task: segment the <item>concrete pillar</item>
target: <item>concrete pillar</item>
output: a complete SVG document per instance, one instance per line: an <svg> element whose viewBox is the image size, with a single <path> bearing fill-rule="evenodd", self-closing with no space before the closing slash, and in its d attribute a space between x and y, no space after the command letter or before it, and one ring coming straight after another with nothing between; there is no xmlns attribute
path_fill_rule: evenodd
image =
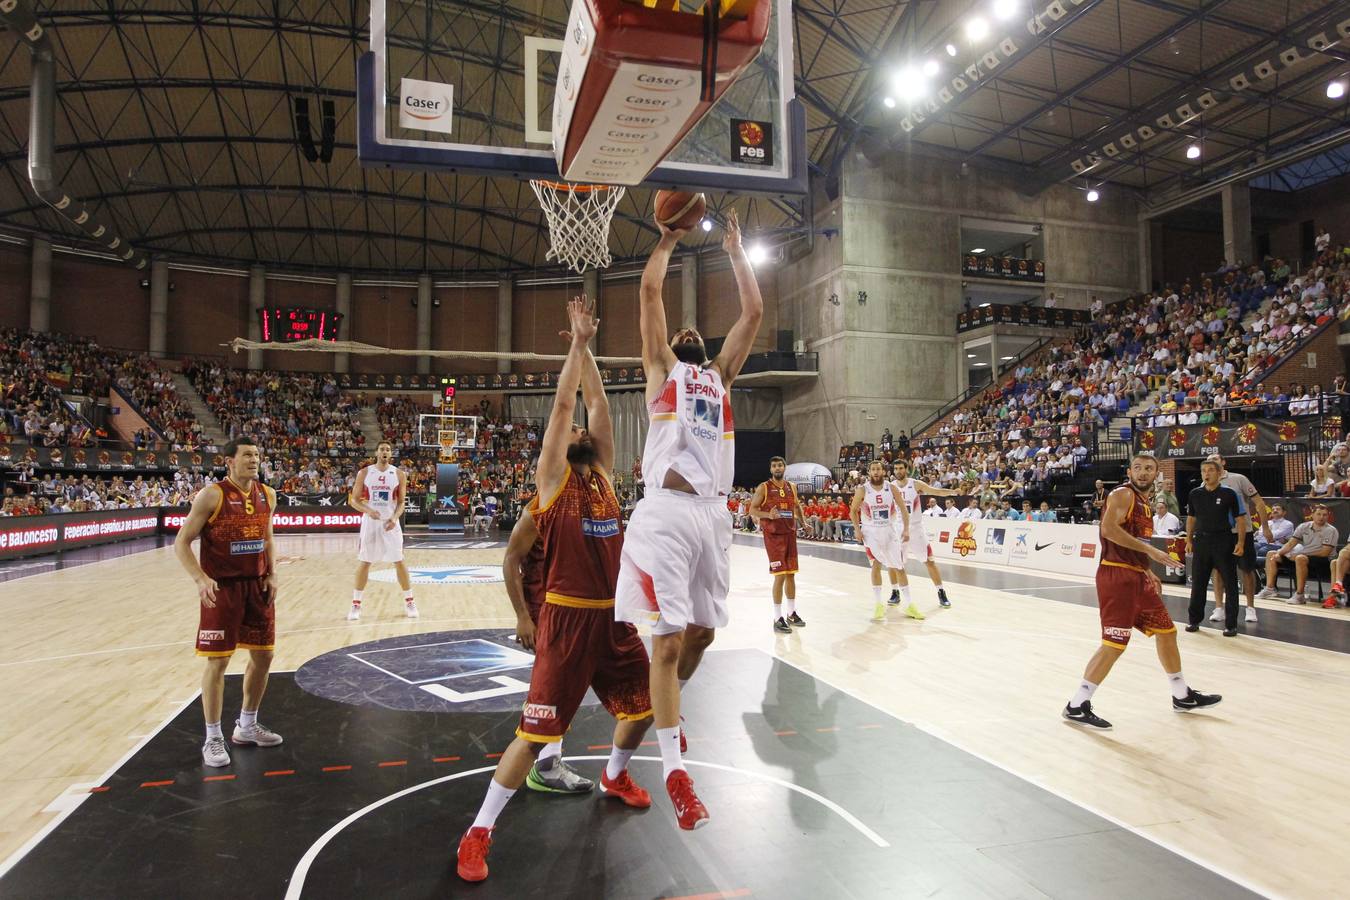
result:
<svg viewBox="0 0 1350 900"><path fill-rule="evenodd" d="M956 395L962 395L969 387L969 360L966 355L969 352L964 344L958 344L956 351L956 370L957 378Z"/></svg>
<svg viewBox="0 0 1350 900"><path fill-rule="evenodd" d="M1250 264L1252 260L1252 233L1250 188L1247 183L1225 185L1222 189L1223 229L1225 260L1230 265L1240 262Z"/></svg>
<svg viewBox="0 0 1350 900"><path fill-rule="evenodd" d="M424 351L432 349L431 344L431 316L432 310L431 275L424 273L418 277L417 298L417 349ZM427 356L418 356L417 370L419 374L429 374L431 370L431 358Z"/></svg>
<svg viewBox="0 0 1350 900"><path fill-rule="evenodd" d="M347 330L345 338L339 331L339 340L351 340L351 324L350 320L351 302L352 278L349 273L339 273L337 277L335 301L336 312L342 316ZM350 369L350 354L346 353L334 354L334 373L348 373Z"/></svg>
<svg viewBox="0 0 1350 900"><path fill-rule="evenodd" d="M496 350L500 353L512 352L513 280L509 277L504 277L498 280L497 306ZM510 374L512 365L510 359L498 359L497 364L497 372L501 374Z"/></svg>
<svg viewBox="0 0 1350 900"><path fill-rule="evenodd" d="M149 333L149 353L154 358L163 358L167 352L167 327L169 276L167 261L157 258L152 260L150 268L150 310Z"/></svg>
<svg viewBox="0 0 1350 900"><path fill-rule="evenodd" d="M44 239L35 237L32 242L31 253L30 324L30 330L37 332L48 332L50 328L51 274L52 255L51 243Z"/></svg>
<svg viewBox="0 0 1350 900"><path fill-rule="evenodd" d="M990 333L989 346L990 360L989 369L992 383L997 383L999 370L1001 363L998 339L998 333L995 331Z"/></svg>
<svg viewBox="0 0 1350 900"><path fill-rule="evenodd" d="M681 317L680 322L683 327L691 327L698 328L698 287L700 276L700 261L697 253L691 252L684 255L681 260Z"/></svg>
<svg viewBox="0 0 1350 900"><path fill-rule="evenodd" d="M258 311L266 306L266 290L265 269L261 266L252 266L249 270L249 300L250 316L248 324L248 334L251 341L261 341L261 330ZM249 350L247 356L247 367L252 370L261 370L264 365L264 355L262 350Z"/></svg>
<svg viewBox="0 0 1350 900"><path fill-rule="evenodd" d="M600 273L598 269L591 268L586 270L583 276L583 289L586 296L594 302L594 316L603 320L602 307ZM598 331L597 336L593 337L589 345L592 354L599 355L598 346Z"/></svg>

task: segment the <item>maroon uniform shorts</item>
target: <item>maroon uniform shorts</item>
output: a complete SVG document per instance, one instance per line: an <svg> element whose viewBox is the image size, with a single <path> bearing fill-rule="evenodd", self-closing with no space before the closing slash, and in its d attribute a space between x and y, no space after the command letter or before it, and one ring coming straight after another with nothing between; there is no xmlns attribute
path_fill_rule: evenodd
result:
<svg viewBox="0 0 1350 900"><path fill-rule="evenodd" d="M196 645L196 654L208 657L226 657L232 655L236 648L263 650L272 650L275 642L275 606L267 596L264 577L218 579L214 607L199 606L199 628Z"/></svg>
<svg viewBox="0 0 1350 900"><path fill-rule="evenodd" d="M769 570L772 575L794 574L798 569L798 553L796 532L790 529L772 530L765 529L763 533L765 549L769 559Z"/></svg>
<svg viewBox="0 0 1350 900"><path fill-rule="evenodd" d="M590 687L611 715L620 720L639 720L652 713L648 686L650 662L646 649L632 623L616 622L612 606L575 607L547 601L540 612L536 637L536 657L517 735L533 742L557 742L565 733Z"/></svg>
<svg viewBox="0 0 1350 900"><path fill-rule="evenodd" d="M1175 632L1175 626L1153 582L1144 572L1122 566L1100 565L1096 578L1103 643L1123 650L1127 646L1133 629L1137 629L1146 636Z"/></svg>

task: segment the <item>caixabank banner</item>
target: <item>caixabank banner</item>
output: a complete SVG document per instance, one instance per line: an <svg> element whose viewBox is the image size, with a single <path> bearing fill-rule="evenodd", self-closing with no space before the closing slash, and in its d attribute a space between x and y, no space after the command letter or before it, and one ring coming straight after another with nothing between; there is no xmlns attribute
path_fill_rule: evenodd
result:
<svg viewBox="0 0 1350 900"><path fill-rule="evenodd" d="M1134 452L1150 452L1160 459L1193 459L1206 457L1216 452L1226 456L1276 455L1280 453L1303 450L1328 451L1340 438L1342 426L1340 416L1306 416L1199 425L1176 425L1138 428L1134 438Z"/></svg>

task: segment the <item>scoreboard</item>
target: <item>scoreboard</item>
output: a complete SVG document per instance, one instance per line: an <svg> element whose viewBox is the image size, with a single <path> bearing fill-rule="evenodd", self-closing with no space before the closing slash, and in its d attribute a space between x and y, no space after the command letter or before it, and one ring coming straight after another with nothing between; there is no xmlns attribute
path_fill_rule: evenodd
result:
<svg viewBox="0 0 1350 900"><path fill-rule="evenodd" d="M303 307L259 308L262 341L286 343L310 339L337 341L343 315L334 311Z"/></svg>

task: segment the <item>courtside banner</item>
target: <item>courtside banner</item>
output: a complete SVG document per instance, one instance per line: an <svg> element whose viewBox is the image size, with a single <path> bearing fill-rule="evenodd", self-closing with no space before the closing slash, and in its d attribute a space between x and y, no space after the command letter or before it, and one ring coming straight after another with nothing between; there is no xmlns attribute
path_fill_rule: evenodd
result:
<svg viewBox="0 0 1350 900"><path fill-rule="evenodd" d="M6 518L0 520L0 560L58 552L158 534L159 528L159 509L130 509Z"/></svg>
<svg viewBox="0 0 1350 900"><path fill-rule="evenodd" d="M278 508L272 519L274 533L334 533L359 532L362 514L348 507L308 506L289 506ZM162 529L165 534L177 534L190 511L188 507L163 509Z"/></svg>
<svg viewBox="0 0 1350 900"><path fill-rule="evenodd" d="M991 520L955 521L943 518L936 521L925 520L925 528L935 557L1038 570L1059 574L1094 576L1100 555L1099 528L1095 525L1087 525Z"/></svg>

